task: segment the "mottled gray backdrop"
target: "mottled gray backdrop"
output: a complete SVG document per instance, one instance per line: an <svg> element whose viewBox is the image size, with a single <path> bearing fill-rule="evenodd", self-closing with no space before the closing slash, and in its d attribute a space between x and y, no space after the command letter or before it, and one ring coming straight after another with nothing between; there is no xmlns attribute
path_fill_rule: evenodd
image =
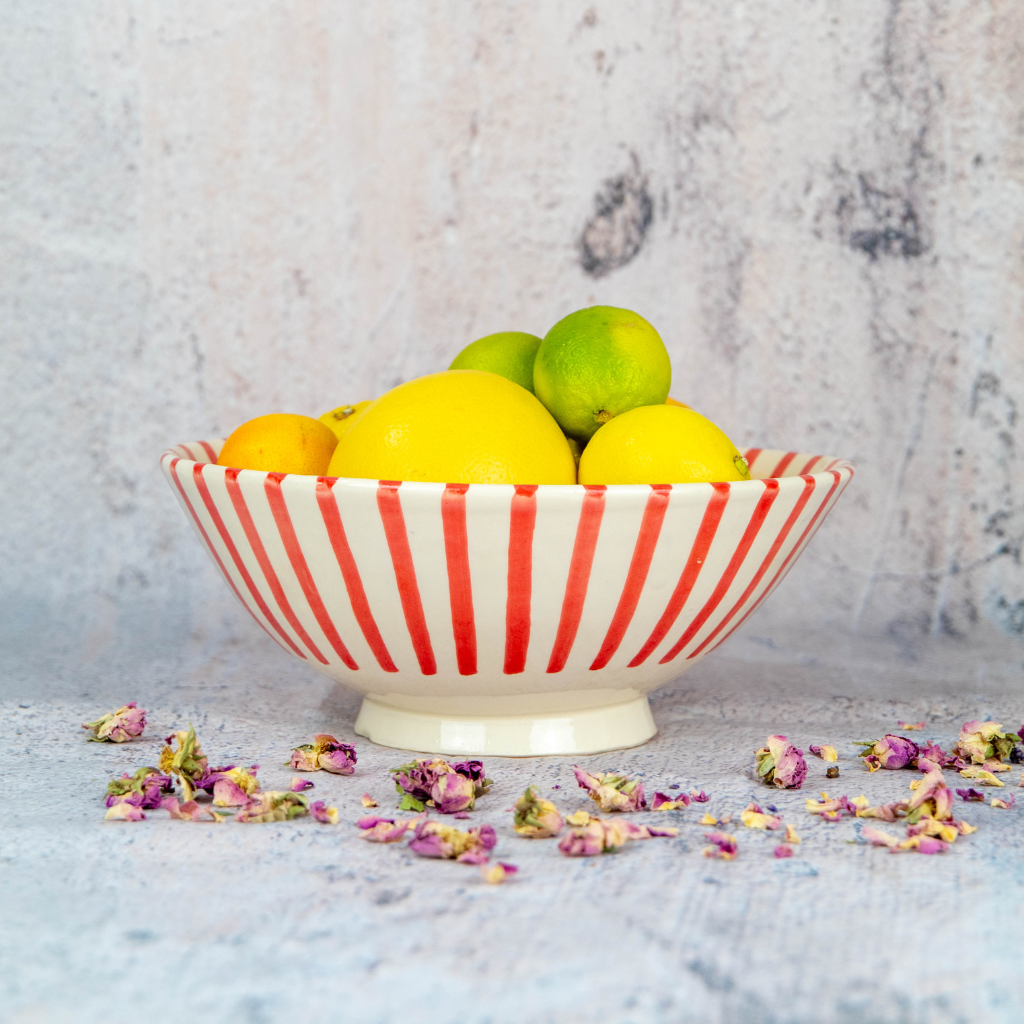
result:
<svg viewBox="0 0 1024 1024"><path fill-rule="evenodd" d="M576 307L601 302L636 308L659 328L673 357L673 394L706 412L740 443L847 456L859 469L852 486L782 589L716 659L761 660L777 674L848 670L855 683L890 688L895 678L1019 685L1024 657L1024 474L1020 455L1024 398L1024 6L1014 0L700 0L576 3L115 0L5 0L0 7L0 305L2 309L2 621L5 668L16 687L59 692L99 684L111 667L172 676L186 661L227 649L264 663L285 657L243 614L209 565L157 469L168 443L222 434L249 417L275 410L315 414L441 367L470 339L504 328L541 332Z"/></svg>

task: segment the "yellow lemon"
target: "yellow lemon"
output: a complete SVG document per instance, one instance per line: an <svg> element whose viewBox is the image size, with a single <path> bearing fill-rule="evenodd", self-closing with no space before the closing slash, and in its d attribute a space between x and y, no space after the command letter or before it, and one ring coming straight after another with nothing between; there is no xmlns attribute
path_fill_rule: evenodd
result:
<svg viewBox="0 0 1024 1024"><path fill-rule="evenodd" d="M666 348L654 327L638 314L629 310L607 306L596 306L574 312L560 321L549 330L538 349L534 364L534 387L537 396L551 412L566 434L586 443L604 423L636 407L664 403L671 383L671 364Z"/></svg>
<svg viewBox="0 0 1024 1024"><path fill-rule="evenodd" d="M749 479L749 468L733 442L713 423L693 410L674 405L661 404L641 407L619 415L600 428L585 448L579 464L579 483L584 484L641 484L734 481Z"/></svg>
<svg viewBox="0 0 1024 1024"><path fill-rule="evenodd" d="M535 397L520 386L497 374L474 370L449 370L421 377L395 387L365 409L340 440L330 464L329 476L458 483L536 484L575 484L575 463L567 441L553 418Z"/></svg>
<svg viewBox="0 0 1024 1024"><path fill-rule="evenodd" d="M357 415L371 403L371 399L360 402L342 405L318 417L319 421L325 424L335 435L339 440L349 428Z"/></svg>
<svg viewBox="0 0 1024 1024"><path fill-rule="evenodd" d="M276 413L255 418L238 427L227 439L217 460L218 465L244 469L318 476L325 475L337 442L334 433L318 420L303 415Z"/></svg>

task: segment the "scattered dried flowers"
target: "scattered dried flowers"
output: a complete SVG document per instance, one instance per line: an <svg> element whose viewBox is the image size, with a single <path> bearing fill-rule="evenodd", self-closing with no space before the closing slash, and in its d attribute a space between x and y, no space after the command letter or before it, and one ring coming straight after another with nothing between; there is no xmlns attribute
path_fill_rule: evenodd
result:
<svg viewBox="0 0 1024 1024"><path fill-rule="evenodd" d="M559 841L558 848L566 857L591 856L617 851L628 842L658 837L673 837L678 834L678 829L636 824L622 819L603 819L591 816L585 812L578 812L573 817L580 823L571 828ZM581 817L586 815L586 821Z"/></svg>
<svg viewBox="0 0 1024 1024"><path fill-rule="evenodd" d="M113 779L108 783L105 804L109 808L119 803L127 803L142 809L155 809L160 807L163 794L171 792L172 786L172 779L151 766L138 769L132 776L125 773L120 777Z"/></svg>
<svg viewBox="0 0 1024 1024"><path fill-rule="evenodd" d="M494 828L486 824L466 831L462 831L433 819L420 819L415 827L414 836L408 845L411 850L423 857L446 859L453 859L461 863L483 864L489 860L490 851L497 842Z"/></svg>
<svg viewBox="0 0 1024 1024"><path fill-rule="evenodd" d="M485 775L482 763L478 760L450 763L440 758L425 758L395 768L391 774L400 797L399 810L423 811L430 805L442 813L451 814L474 809L476 799L486 793L492 783Z"/></svg>
<svg viewBox="0 0 1024 1024"><path fill-rule="evenodd" d="M738 853L738 845L734 836L720 831L705 832L705 838L709 841L710 845L703 848L702 856L709 858L728 860L734 859Z"/></svg>
<svg viewBox="0 0 1024 1024"><path fill-rule="evenodd" d="M819 757L826 762L837 762L838 758L838 754L836 748L830 745L821 745L811 744L809 748L810 753Z"/></svg>
<svg viewBox="0 0 1024 1024"><path fill-rule="evenodd" d="M573 771L579 786L588 791L590 797L603 812L617 811L622 812L638 811L646 808L647 804L642 783L626 776L608 772L593 774L587 772L575 765Z"/></svg>
<svg viewBox="0 0 1024 1024"><path fill-rule="evenodd" d="M563 826L563 820L554 803L541 798L537 786L529 785L515 805L513 824L514 831L519 835L529 838L549 838L559 834Z"/></svg>
<svg viewBox="0 0 1024 1024"><path fill-rule="evenodd" d="M161 806L169 812L172 819L196 822L201 821L210 821L216 823L222 823L225 816L217 813L206 807L200 805L193 799L180 804L175 796L168 796L162 802Z"/></svg>
<svg viewBox="0 0 1024 1024"><path fill-rule="evenodd" d="M773 735L767 738L766 745L755 752L757 760L757 775L767 784L773 784L779 788L800 788L807 774L807 767L802 750L790 744L785 736Z"/></svg>
<svg viewBox="0 0 1024 1024"><path fill-rule="evenodd" d="M743 825L751 829L768 830L776 830L782 827L781 818L765 812L758 804L751 802L741 814L740 818Z"/></svg>
<svg viewBox="0 0 1024 1024"><path fill-rule="evenodd" d="M503 862L496 862L493 864L484 864L480 866L481 875L487 883L492 885L504 883L510 877L518 872L518 867L512 864Z"/></svg>
<svg viewBox="0 0 1024 1024"><path fill-rule="evenodd" d="M82 724L82 728L89 730L93 735L88 738L92 742L109 742L120 743L142 735L146 724L146 710L138 707L137 702L130 702L117 710L103 715L94 721Z"/></svg>
<svg viewBox="0 0 1024 1024"><path fill-rule="evenodd" d="M164 774L177 776L186 802L192 800L199 788L206 788L206 777L208 773L208 760L201 748L191 723L189 729L177 731L166 737L159 759L159 769ZM172 742L177 744L176 750L171 746Z"/></svg>
<svg viewBox="0 0 1024 1024"><path fill-rule="evenodd" d="M261 793L245 805L236 816L235 820L242 823L264 823L289 820L309 814L309 799L301 794L285 791L269 791Z"/></svg>
<svg viewBox="0 0 1024 1024"><path fill-rule="evenodd" d="M293 750L287 765L297 771L308 771L324 770L334 774L350 775L354 773L357 760L355 746L340 741L330 734L315 734L313 744L303 744Z"/></svg>
<svg viewBox="0 0 1024 1024"><path fill-rule="evenodd" d="M655 792L651 805L652 811L668 811L681 810L689 806L691 802L691 798L686 794L679 794L673 797L661 792Z"/></svg>

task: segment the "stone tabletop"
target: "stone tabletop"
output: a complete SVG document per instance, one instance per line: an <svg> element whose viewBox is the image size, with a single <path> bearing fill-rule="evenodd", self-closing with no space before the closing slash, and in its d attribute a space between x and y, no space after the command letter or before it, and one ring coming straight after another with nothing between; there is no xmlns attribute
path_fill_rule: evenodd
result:
<svg viewBox="0 0 1024 1024"><path fill-rule="evenodd" d="M901 687L904 696L842 696L841 685L804 675L718 659L654 696L658 736L641 748L578 759L589 770L618 769L641 777L649 792L696 786L709 792L711 814L738 813L750 800L773 804L804 839L792 860L773 859L776 837L732 824L741 852L733 862L704 859L700 808L657 815L658 823L679 826L679 837L631 844L616 855L570 860L552 842L519 839L511 829L510 806L527 783L535 783L567 813L589 804L572 779L572 758L486 759L494 785L465 826L490 822L498 829L497 859L518 864L521 873L501 887L486 885L477 868L418 858L403 847L362 843L354 826L365 790L390 809L395 797L386 771L409 754L375 746L351 733L358 697L289 663L223 656L171 682L107 680L74 700L46 690L7 699L2 711L0 861L4 883L0 1020L23 1023L135 1021L153 1017L252 1024L335 1015L372 1024L422 1019L444 1024L502 1024L506 1022L889 1022L902 1024L1016 1020L1024 993L1019 922L1024 909L1023 806L1006 811L972 803L957 810L979 829L940 856L893 855L859 841L860 821L825 823L806 813L804 799L824 789L881 802L901 798L912 774L864 771L850 741L880 735L900 718L927 721L926 736L951 744L963 720L991 715L1014 724L1024 716L1022 699ZM105 822L101 797L110 776L157 760L162 735L191 721L213 762L259 762L264 788L286 788L288 750L321 729L358 744L358 770L352 778L317 774L313 794L340 808L338 826L305 820L253 826L178 823L159 810L138 824ZM773 791L755 781L752 752L770 731L786 733L796 744L831 743L840 750L840 779L825 780L825 764L812 757L802 792ZM142 739L121 745L87 743L79 723L117 705L113 692L145 702L150 722Z"/></svg>

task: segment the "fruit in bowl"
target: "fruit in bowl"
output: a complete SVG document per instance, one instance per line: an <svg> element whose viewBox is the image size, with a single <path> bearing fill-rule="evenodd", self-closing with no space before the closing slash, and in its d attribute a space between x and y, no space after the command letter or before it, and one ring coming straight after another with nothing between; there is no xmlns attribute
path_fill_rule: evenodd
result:
<svg viewBox="0 0 1024 1024"><path fill-rule="evenodd" d="M340 418L352 422L340 433L310 417L245 424L228 439L194 442L169 449L161 464L194 529L239 600L275 642L322 672L365 693L356 731L384 745L449 754L578 754L640 744L655 733L645 694L693 665L725 640L777 586L850 480L853 467L839 459L805 453L736 448L713 423L679 403L666 402L669 383L663 375L646 390L598 391L614 379L597 372L565 408L492 371L471 368L438 372L404 384ZM285 437L321 462L285 463ZM609 413L582 445L586 410ZM595 320L597 340L622 320L603 314ZM260 430L284 445L272 466ZM570 439L582 448L578 473Z"/></svg>

